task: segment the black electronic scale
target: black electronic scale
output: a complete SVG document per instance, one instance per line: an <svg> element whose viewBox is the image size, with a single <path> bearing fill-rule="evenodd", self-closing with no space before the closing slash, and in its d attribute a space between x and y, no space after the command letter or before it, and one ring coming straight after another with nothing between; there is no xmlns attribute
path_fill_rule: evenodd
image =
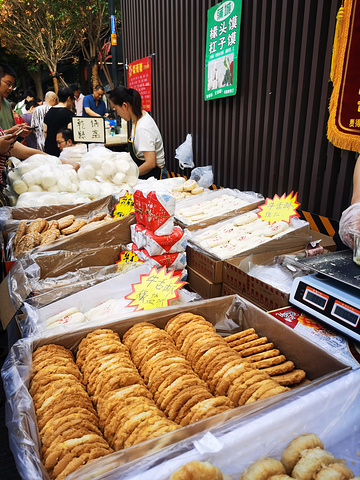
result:
<svg viewBox="0 0 360 480"><path fill-rule="evenodd" d="M320 255L297 260L298 264L316 272L309 275L295 278L293 282L290 297L290 302L315 317L360 342L360 266L353 261L353 254L351 250L343 251Z"/></svg>

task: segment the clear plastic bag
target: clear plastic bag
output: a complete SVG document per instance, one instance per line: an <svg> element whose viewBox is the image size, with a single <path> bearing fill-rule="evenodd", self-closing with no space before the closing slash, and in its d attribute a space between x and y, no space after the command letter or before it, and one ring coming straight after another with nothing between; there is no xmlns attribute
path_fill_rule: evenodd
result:
<svg viewBox="0 0 360 480"><path fill-rule="evenodd" d="M176 150L175 159L176 157L179 161L179 165L181 169L190 168L194 168L195 166L193 159L192 138L192 134L187 134L185 142L180 145Z"/></svg>
<svg viewBox="0 0 360 480"><path fill-rule="evenodd" d="M194 168L191 173L190 179L196 181L199 187L208 188L213 184L214 180L213 172L212 170L212 166L210 165L211 166L198 167Z"/></svg>
<svg viewBox="0 0 360 480"><path fill-rule="evenodd" d="M355 203L347 208L342 214L339 225L339 235L343 243L353 250L354 247L354 242L353 231L357 231L360 232L360 203Z"/></svg>

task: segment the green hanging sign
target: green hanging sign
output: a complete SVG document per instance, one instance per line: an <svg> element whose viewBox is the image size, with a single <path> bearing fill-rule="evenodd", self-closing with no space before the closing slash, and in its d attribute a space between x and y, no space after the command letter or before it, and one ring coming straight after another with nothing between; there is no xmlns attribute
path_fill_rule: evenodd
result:
<svg viewBox="0 0 360 480"><path fill-rule="evenodd" d="M207 21L207 34L205 64L205 100L212 100L218 98L235 95L237 88L237 68L240 27L242 0L225 0L208 10Z"/></svg>

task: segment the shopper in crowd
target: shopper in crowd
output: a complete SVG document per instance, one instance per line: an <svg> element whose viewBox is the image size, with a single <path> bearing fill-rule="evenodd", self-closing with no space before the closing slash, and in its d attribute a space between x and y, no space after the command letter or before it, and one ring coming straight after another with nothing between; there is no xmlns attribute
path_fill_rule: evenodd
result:
<svg viewBox="0 0 360 480"><path fill-rule="evenodd" d="M82 116L83 112L83 102L84 96L80 91L80 89L78 85L77 84L73 84L69 87L73 90L75 99L75 105L76 115L78 116Z"/></svg>
<svg viewBox="0 0 360 480"><path fill-rule="evenodd" d="M45 116L44 121L45 145L45 152L51 155L59 156L60 150L56 142L56 135L61 128L71 128L71 119L76 115L73 113L74 103L74 93L70 87L61 87L58 92L59 103L55 106L50 108Z"/></svg>
<svg viewBox="0 0 360 480"><path fill-rule="evenodd" d="M15 108L16 104L14 101L11 101L10 103L12 110L13 116L15 121L16 122L14 123L19 125L24 123L23 119L22 118L19 114L15 112Z"/></svg>
<svg viewBox="0 0 360 480"><path fill-rule="evenodd" d="M102 98L105 93L105 88L101 85L96 85L93 90L93 94L87 95L83 98L83 110L82 115L86 117L102 117L108 115L106 105Z"/></svg>
<svg viewBox="0 0 360 480"><path fill-rule="evenodd" d="M29 102L34 100L35 98L35 93L30 89L29 89L24 92L23 98L15 107L15 112L21 115L25 113L26 113L26 104Z"/></svg>
<svg viewBox="0 0 360 480"><path fill-rule="evenodd" d="M32 117L35 110L38 106L37 102L34 99L26 104L26 113L20 116L23 121L30 127L31 125ZM25 143L28 146L32 148L37 149L37 141L36 136L33 129L26 138Z"/></svg>
<svg viewBox="0 0 360 480"><path fill-rule="evenodd" d="M110 104L115 110L118 115L127 122L132 121L132 127L131 136L128 141L129 151L134 161L139 167L139 178L143 179L154 177L158 179L167 178L167 171L165 167L165 157L162 136L154 120L146 111L142 110L141 97L138 91L131 88L129 89L123 86L119 86L110 92Z"/></svg>
<svg viewBox="0 0 360 480"><path fill-rule="evenodd" d="M57 133L56 138L57 145L61 152L62 152L64 148L71 147L75 145L73 133L72 129L67 128L63 128Z"/></svg>
<svg viewBox="0 0 360 480"><path fill-rule="evenodd" d="M47 112L54 106L58 104L58 98L55 92L51 91L48 91L45 96L44 103L35 109L32 116L31 123L31 127L34 128L37 141L37 149L44 151L45 144L44 127L44 119Z"/></svg>
<svg viewBox="0 0 360 480"><path fill-rule="evenodd" d="M5 129L9 129L15 125L15 122L11 106L7 99L8 97L15 87L16 75L15 71L8 65L1 63L0 66L0 125Z"/></svg>

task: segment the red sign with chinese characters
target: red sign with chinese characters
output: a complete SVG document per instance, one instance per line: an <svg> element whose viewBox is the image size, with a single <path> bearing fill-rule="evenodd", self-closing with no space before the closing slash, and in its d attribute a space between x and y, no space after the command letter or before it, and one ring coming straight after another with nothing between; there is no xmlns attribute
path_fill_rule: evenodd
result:
<svg viewBox="0 0 360 480"><path fill-rule="evenodd" d="M151 111L151 56L148 56L136 61L129 64L128 69L128 84L129 88L134 88L140 93L142 101L142 108L147 111Z"/></svg>

